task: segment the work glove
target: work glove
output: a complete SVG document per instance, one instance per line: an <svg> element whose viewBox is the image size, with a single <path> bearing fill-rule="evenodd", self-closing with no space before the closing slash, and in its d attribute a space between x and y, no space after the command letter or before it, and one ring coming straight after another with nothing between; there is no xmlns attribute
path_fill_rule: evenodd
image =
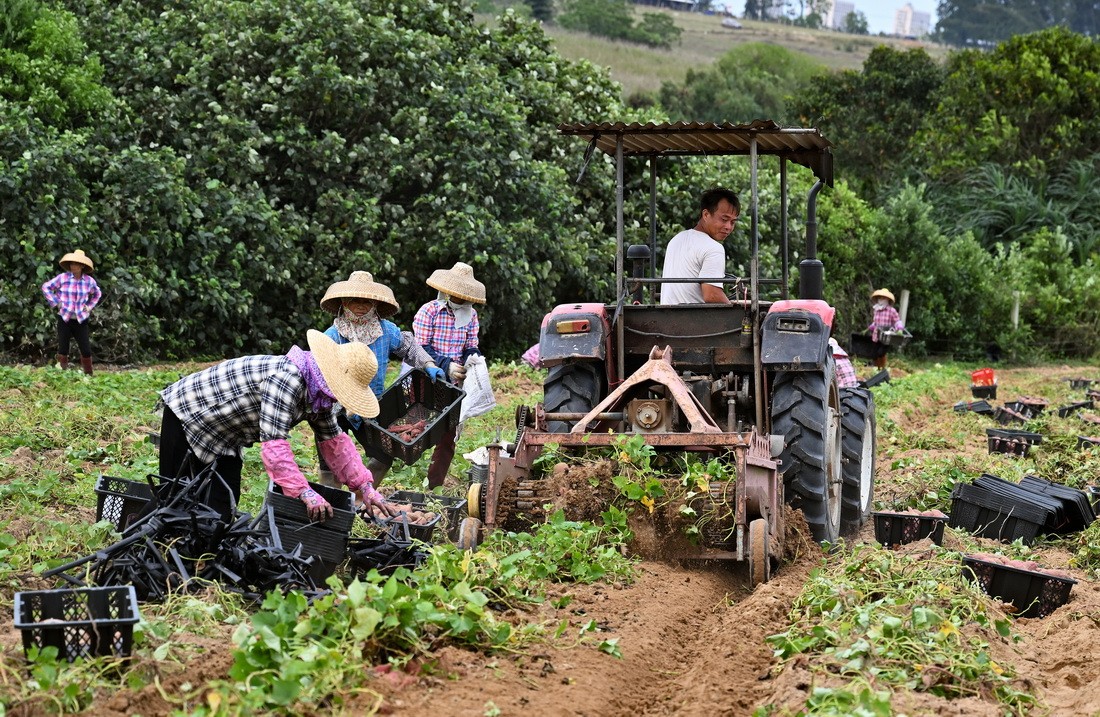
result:
<svg viewBox="0 0 1100 717"><path fill-rule="evenodd" d="M433 383L439 380L445 380L445 371L434 365L428 365L424 369L431 379Z"/></svg>
<svg viewBox="0 0 1100 717"><path fill-rule="evenodd" d="M380 513L384 517L393 517L397 512L395 507L387 501L385 497L370 484L368 483L361 488L359 492L360 499L362 504L360 510L367 513L372 516Z"/></svg>
<svg viewBox="0 0 1100 717"><path fill-rule="evenodd" d="M333 516L333 509L330 503L326 499L311 488L310 488L299 494L298 498L305 504L307 513L312 521L322 521Z"/></svg>
<svg viewBox="0 0 1100 717"><path fill-rule="evenodd" d="M454 361L452 361L448 367L448 374L452 383L456 383L462 381L466 375L466 368L465 366Z"/></svg>

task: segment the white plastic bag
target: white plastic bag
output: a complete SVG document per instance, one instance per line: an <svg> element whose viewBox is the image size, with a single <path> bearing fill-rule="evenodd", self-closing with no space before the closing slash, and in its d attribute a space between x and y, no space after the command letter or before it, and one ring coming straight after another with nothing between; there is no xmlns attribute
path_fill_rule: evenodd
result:
<svg viewBox="0 0 1100 717"><path fill-rule="evenodd" d="M496 406L496 400L491 387L489 372L484 357L477 354L468 358L465 363L466 374L462 387L466 393L461 405L460 423L464 423L467 419L484 414Z"/></svg>

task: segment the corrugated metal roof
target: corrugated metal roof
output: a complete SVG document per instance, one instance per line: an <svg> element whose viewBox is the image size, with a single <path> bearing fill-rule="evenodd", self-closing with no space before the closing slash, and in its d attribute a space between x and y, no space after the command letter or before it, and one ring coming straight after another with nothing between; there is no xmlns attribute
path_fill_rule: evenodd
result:
<svg viewBox="0 0 1100 717"><path fill-rule="evenodd" d="M780 156L812 170L816 176L831 187L833 182L831 143L815 128L784 128L770 120L756 120L747 124L688 122L664 123L584 123L562 124L557 127L563 134L583 137L607 154L614 156L618 137L622 137L624 156L684 156L749 155L751 138L756 138L758 154Z"/></svg>

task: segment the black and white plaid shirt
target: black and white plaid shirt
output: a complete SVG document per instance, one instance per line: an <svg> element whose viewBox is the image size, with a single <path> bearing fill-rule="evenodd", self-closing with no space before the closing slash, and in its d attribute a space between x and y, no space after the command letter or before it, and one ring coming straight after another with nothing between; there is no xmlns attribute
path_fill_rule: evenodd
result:
<svg viewBox="0 0 1100 717"><path fill-rule="evenodd" d="M209 463L224 455L240 455L242 448L254 443L288 438L291 427L307 419L319 442L335 437L339 431L334 412L312 413L308 405L305 381L291 361L284 356L255 355L232 359L181 379L160 392L164 402L179 417L191 448L199 460Z"/></svg>

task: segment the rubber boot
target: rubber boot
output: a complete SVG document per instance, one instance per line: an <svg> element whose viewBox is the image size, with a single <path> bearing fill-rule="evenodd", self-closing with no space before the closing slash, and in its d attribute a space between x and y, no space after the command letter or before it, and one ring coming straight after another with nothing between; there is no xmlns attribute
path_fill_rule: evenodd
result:
<svg viewBox="0 0 1100 717"><path fill-rule="evenodd" d="M61 369L67 369L69 360L67 355L60 354L56 354L55 358L58 365Z"/></svg>
<svg viewBox="0 0 1100 717"><path fill-rule="evenodd" d="M318 483L321 485L332 488L341 488L343 487L332 470L320 469L318 472Z"/></svg>
<svg viewBox="0 0 1100 717"><path fill-rule="evenodd" d="M92 357L88 356L89 357L81 357L80 361L81 363L81 367L84 373L89 376L93 375Z"/></svg>

